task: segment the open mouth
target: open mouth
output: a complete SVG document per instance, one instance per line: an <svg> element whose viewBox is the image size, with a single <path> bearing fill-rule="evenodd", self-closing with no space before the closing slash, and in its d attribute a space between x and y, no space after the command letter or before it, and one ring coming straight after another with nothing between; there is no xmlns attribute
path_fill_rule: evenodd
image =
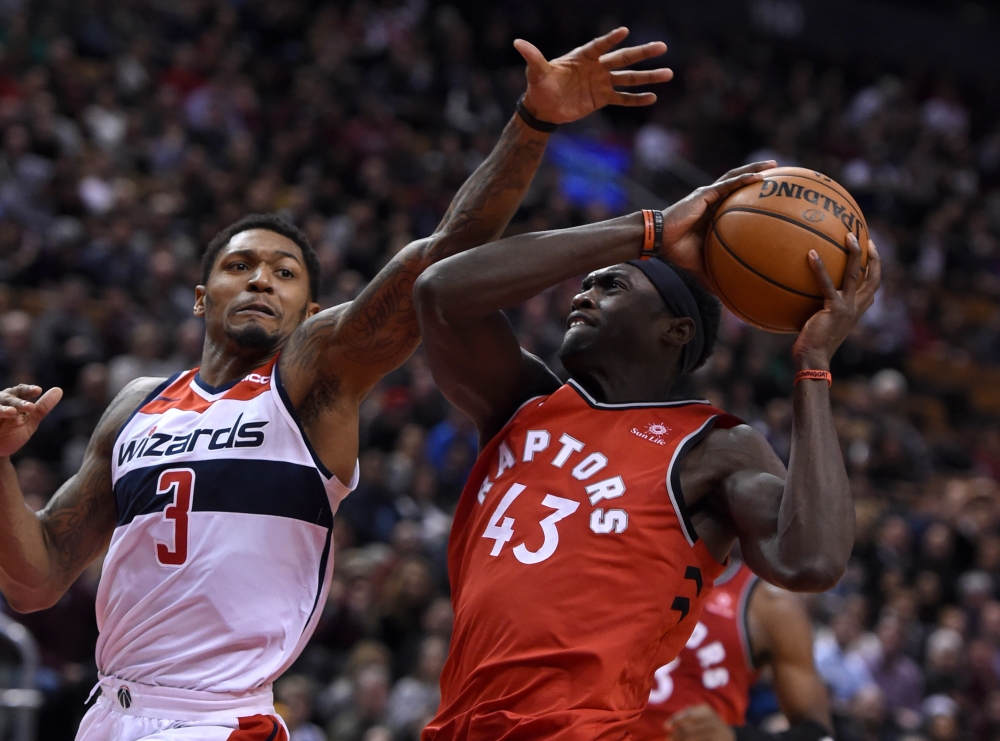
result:
<svg viewBox="0 0 1000 741"><path fill-rule="evenodd" d="M584 326L595 326L595 323L593 319L587 315L581 312L574 312L569 315L567 322L567 329L583 325Z"/></svg>
<svg viewBox="0 0 1000 741"><path fill-rule="evenodd" d="M276 317L276 312L268 305L260 302L256 302L239 308L235 313L238 314L254 314L271 317Z"/></svg>

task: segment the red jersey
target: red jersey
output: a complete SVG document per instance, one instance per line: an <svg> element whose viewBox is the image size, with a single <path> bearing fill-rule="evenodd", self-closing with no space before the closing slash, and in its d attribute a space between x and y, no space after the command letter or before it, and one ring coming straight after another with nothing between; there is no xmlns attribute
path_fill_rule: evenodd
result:
<svg viewBox="0 0 1000 741"><path fill-rule="evenodd" d="M654 685L649 697L649 703L631 732L636 741L664 741L664 722L674 714L688 707L703 703L709 704L728 725L744 725L750 687L758 680L758 673L753 664L749 644L746 617L751 593L760 580L744 565L736 562L717 579L706 600L701 617L680 653L671 661L659 667L654 674Z"/></svg>
<svg viewBox="0 0 1000 741"><path fill-rule="evenodd" d="M456 510L449 548L449 573L456 619L450 652L441 679L442 700L436 717L423 732L423 741L580 740L623 739L646 703L659 659L676 655L694 627L710 585L723 568L699 540L688 517L680 487L679 460L714 427L732 427L740 421L700 401L640 404L600 404L572 381L549 396L529 400L480 454Z"/></svg>

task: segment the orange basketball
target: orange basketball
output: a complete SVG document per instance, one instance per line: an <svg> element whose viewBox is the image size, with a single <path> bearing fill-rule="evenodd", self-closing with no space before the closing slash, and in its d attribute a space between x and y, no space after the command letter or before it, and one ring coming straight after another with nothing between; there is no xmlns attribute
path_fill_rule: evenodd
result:
<svg viewBox="0 0 1000 741"><path fill-rule="evenodd" d="M841 287L848 259L846 236L853 231L862 247L862 265L867 266L868 229L860 208L844 188L827 176L805 168L782 167L763 171L764 181L744 187L729 195L717 209L706 238L705 257L707 270L717 286L719 297L730 310L750 324L771 332L797 332L811 316L823 306L822 290L808 260L808 252L813 249L820 255L837 289Z"/></svg>

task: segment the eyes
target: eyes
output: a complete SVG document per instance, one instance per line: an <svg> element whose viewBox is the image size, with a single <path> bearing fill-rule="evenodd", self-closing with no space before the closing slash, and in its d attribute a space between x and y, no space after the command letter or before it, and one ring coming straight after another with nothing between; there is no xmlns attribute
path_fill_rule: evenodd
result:
<svg viewBox="0 0 1000 741"><path fill-rule="evenodd" d="M624 280L614 274L602 274L596 277L587 276L582 283L581 292L589 291L595 284L603 288L605 293L620 290L626 290L630 287Z"/></svg>
<svg viewBox="0 0 1000 741"><path fill-rule="evenodd" d="M235 260L226 264L226 269L235 272L243 272L251 270L250 264L242 260ZM281 267L274 270L274 275L284 279L292 279L296 277L296 273L292 270L286 267Z"/></svg>

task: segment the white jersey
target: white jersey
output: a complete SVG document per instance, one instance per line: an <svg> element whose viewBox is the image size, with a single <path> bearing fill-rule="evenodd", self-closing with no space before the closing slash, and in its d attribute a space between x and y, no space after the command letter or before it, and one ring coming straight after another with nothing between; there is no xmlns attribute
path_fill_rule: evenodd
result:
<svg viewBox="0 0 1000 741"><path fill-rule="evenodd" d="M326 598L333 566L332 530L334 511L357 482L357 465L352 482L347 487L330 473L312 450L279 378L275 359L228 388L215 389L201 381L196 368L167 380L149 396L118 433L113 452L112 470L118 517L97 596L98 639L96 657L100 675L155 686L214 692L241 693L268 686L294 661L313 632Z"/></svg>

